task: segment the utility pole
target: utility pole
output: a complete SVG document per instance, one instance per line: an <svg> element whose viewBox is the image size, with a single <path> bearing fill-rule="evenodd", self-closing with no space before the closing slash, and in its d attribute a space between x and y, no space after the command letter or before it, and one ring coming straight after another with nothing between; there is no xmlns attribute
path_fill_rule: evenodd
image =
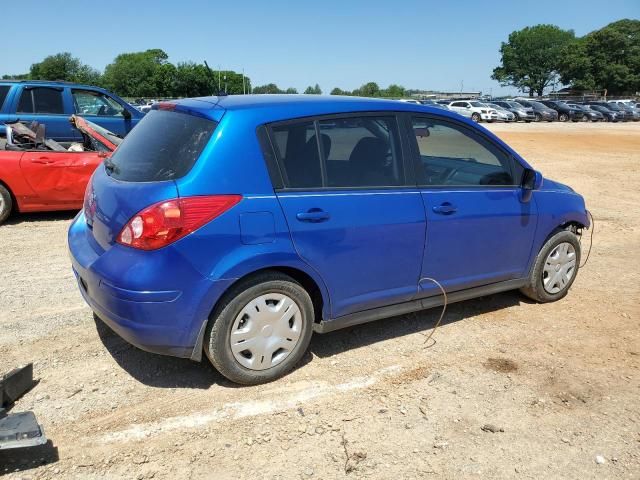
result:
<svg viewBox="0 0 640 480"><path fill-rule="evenodd" d="M242 74L243 90L243 95L246 94L245 83L244 67L242 70Z"/></svg>
<svg viewBox="0 0 640 480"><path fill-rule="evenodd" d="M218 91L220 91L221 87L220 77L221 73L221 67L222 66L218 65Z"/></svg>

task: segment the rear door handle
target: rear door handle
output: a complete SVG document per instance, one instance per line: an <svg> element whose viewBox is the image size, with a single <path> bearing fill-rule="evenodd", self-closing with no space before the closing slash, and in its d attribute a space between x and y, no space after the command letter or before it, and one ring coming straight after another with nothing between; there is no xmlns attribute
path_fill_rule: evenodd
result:
<svg viewBox="0 0 640 480"><path fill-rule="evenodd" d="M327 220L330 218L330 214L320 209L311 209L306 212L301 212L296 215L296 218L300 221L315 223L319 223Z"/></svg>
<svg viewBox="0 0 640 480"><path fill-rule="evenodd" d="M457 207L448 202L446 202L438 206L435 206L432 208L433 212L444 215L449 215L456 212L457 211Z"/></svg>

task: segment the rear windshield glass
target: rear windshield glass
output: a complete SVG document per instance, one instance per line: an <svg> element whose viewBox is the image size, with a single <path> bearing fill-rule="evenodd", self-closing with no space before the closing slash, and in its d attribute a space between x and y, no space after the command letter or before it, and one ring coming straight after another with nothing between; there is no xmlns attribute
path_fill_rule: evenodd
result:
<svg viewBox="0 0 640 480"><path fill-rule="evenodd" d="M187 174L193 166L216 128L218 122L187 114L168 111L152 110L147 114L118 147L111 159L113 167L109 169L112 177L118 180L136 182L160 181L177 179Z"/></svg>

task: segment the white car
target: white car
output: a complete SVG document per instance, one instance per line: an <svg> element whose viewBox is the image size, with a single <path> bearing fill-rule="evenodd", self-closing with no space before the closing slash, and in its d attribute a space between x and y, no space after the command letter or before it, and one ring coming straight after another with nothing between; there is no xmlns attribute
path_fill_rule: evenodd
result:
<svg viewBox="0 0 640 480"><path fill-rule="evenodd" d="M407 103L417 104L420 105L421 103L421 102L415 99L410 99L402 98L404 99L399 99L399 101Z"/></svg>
<svg viewBox="0 0 640 480"><path fill-rule="evenodd" d="M498 117L498 121L506 122L510 122L515 121L515 114L506 109L495 104L489 103L484 103L488 108L496 110Z"/></svg>
<svg viewBox="0 0 640 480"><path fill-rule="evenodd" d="M498 114L496 110L485 105L481 102L472 100L466 101L454 101L449 104L449 109L471 119L473 121L477 123L481 121L493 122L498 120Z"/></svg>

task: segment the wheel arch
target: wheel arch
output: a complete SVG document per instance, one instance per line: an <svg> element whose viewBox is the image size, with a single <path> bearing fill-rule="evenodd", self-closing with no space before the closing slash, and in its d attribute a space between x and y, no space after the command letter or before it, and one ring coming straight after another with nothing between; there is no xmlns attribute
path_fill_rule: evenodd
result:
<svg viewBox="0 0 640 480"><path fill-rule="evenodd" d="M18 204L17 199L11 187L8 183L4 181L0 178L0 185L2 186L8 191L12 201L12 212L19 212L19 208Z"/></svg>
<svg viewBox="0 0 640 480"><path fill-rule="evenodd" d="M310 268L306 268L301 265L281 264L275 264L247 271L233 279L226 287L211 307L206 319L204 319L199 327L197 338L190 359L196 361L201 361L203 350L203 343L206 327L211 320L211 317L230 290L240 282L251 278L269 271L275 271L288 275L300 284L309 294L313 303L314 315L314 324L317 323L330 316L330 300L328 292L324 283L315 272L310 272Z"/></svg>

